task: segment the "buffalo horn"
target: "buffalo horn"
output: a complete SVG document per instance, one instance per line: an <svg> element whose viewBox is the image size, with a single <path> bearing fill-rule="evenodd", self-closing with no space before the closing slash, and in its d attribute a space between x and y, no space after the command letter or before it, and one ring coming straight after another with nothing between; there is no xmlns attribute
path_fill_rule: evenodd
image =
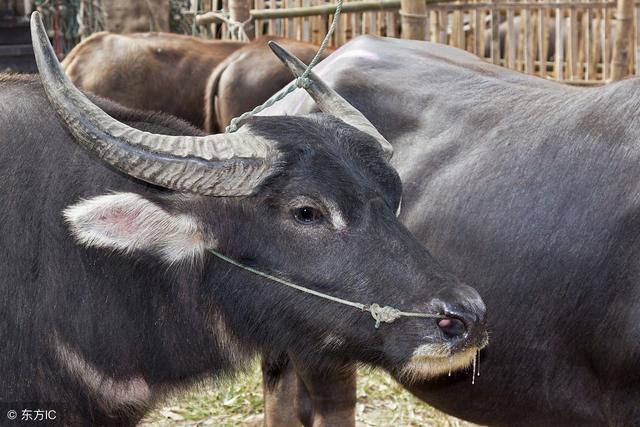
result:
<svg viewBox="0 0 640 427"><path fill-rule="evenodd" d="M387 160L393 156L393 150L392 146L377 130L373 125L365 116L325 83L314 73L311 72L308 75L309 82L303 86L316 103L322 112L329 114L341 119L346 123L375 138L379 143ZM269 46L275 54L291 71L296 77L300 78L306 70L307 66L295 56L273 41L269 41Z"/></svg>
<svg viewBox="0 0 640 427"><path fill-rule="evenodd" d="M274 144L253 134L249 128L233 134L223 134L197 137L191 136L172 136L155 134L135 129L114 119L94 104L72 84L63 71L50 43L39 13L34 11L31 18L31 28L34 51L41 80L48 98L54 109L78 143L105 162L132 177L175 191L195 193L210 196L242 196L251 194L255 189L270 173L279 153Z"/></svg>

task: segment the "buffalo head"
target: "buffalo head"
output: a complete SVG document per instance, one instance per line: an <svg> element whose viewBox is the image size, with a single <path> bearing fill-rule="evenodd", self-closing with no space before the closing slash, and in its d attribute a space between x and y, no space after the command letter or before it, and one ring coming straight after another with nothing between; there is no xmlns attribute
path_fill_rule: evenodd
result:
<svg viewBox="0 0 640 427"><path fill-rule="evenodd" d="M317 365L337 360L362 361L423 378L468 365L476 351L486 340L484 325L485 308L477 293L443 269L396 218L402 191L400 179L387 160L392 151L391 146L359 112L312 75L308 90L325 113L298 117L256 117L247 121L237 133L197 137L157 135L137 130L111 118L71 84L61 70L37 13L32 17L33 43L41 79L51 104L76 142L100 159L131 178L152 184L151 191L90 195L68 207L63 214L78 245L114 251L135 259L148 255L166 263L167 276L181 274L182 282L199 289L198 308L206 307L207 315L218 323L213 334L228 335L245 350L292 349ZM278 285L211 256L212 249L250 266L327 294L353 301L391 305L406 311L431 312L446 316L440 319L404 318L376 329L370 314Z"/></svg>

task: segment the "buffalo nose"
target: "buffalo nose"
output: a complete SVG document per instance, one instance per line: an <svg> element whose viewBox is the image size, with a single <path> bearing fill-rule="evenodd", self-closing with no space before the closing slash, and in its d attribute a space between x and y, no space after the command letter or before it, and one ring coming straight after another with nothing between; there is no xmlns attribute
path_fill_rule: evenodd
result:
<svg viewBox="0 0 640 427"><path fill-rule="evenodd" d="M458 304L451 304L443 303L440 312L443 317L439 319L437 323L438 327L446 337L453 339L456 338L464 338L474 342L482 337L485 329L483 311L468 309Z"/></svg>
<svg viewBox="0 0 640 427"><path fill-rule="evenodd" d="M465 323L461 320L457 318L451 317L446 317L438 320L438 326L446 336L451 337L455 337L463 335L467 330Z"/></svg>
<svg viewBox="0 0 640 427"><path fill-rule="evenodd" d="M479 294L472 288L464 284L457 284L443 288L437 292L431 303L432 309L442 316L436 322L437 327L447 339L463 340L474 345L480 345L486 341L486 307Z"/></svg>

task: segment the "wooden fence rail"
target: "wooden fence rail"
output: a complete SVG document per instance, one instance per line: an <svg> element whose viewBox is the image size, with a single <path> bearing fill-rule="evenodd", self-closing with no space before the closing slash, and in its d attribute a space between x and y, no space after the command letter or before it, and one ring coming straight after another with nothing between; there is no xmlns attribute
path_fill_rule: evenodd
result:
<svg viewBox="0 0 640 427"><path fill-rule="evenodd" d="M640 19L640 3L631 4L631 13L622 21L616 19L617 2L605 0L565 1L410 0L345 0L340 22L332 41L333 46L338 46L361 34L373 34L381 36L414 38L443 43L469 51L494 63L516 70L549 78L582 84L611 79L613 53L620 22L627 22L632 30L624 32L625 52L622 63L616 62L620 76L640 72L640 65L637 60L640 37L638 26ZM256 36L267 34L287 37L317 43L323 39L335 9L335 3L322 0L252 0L254 5L249 14L253 19ZM217 25L214 14L203 13L195 18L198 25ZM225 38L225 30L220 35Z"/></svg>

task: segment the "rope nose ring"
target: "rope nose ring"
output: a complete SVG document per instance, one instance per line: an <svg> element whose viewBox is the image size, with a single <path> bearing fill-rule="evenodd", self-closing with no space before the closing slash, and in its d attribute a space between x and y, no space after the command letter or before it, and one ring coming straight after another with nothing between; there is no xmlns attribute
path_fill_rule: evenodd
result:
<svg viewBox="0 0 640 427"><path fill-rule="evenodd" d="M297 290L308 294L334 302L356 308L362 311L369 312L375 321L375 328L378 329L382 323L392 323L396 320L402 317L416 317L441 319L447 317L439 314L412 312L405 312L390 306L382 306L376 303L370 304L364 304L343 299L304 287L245 265L222 254L212 249L208 249L210 253L222 260L244 270L269 280Z"/></svg>

